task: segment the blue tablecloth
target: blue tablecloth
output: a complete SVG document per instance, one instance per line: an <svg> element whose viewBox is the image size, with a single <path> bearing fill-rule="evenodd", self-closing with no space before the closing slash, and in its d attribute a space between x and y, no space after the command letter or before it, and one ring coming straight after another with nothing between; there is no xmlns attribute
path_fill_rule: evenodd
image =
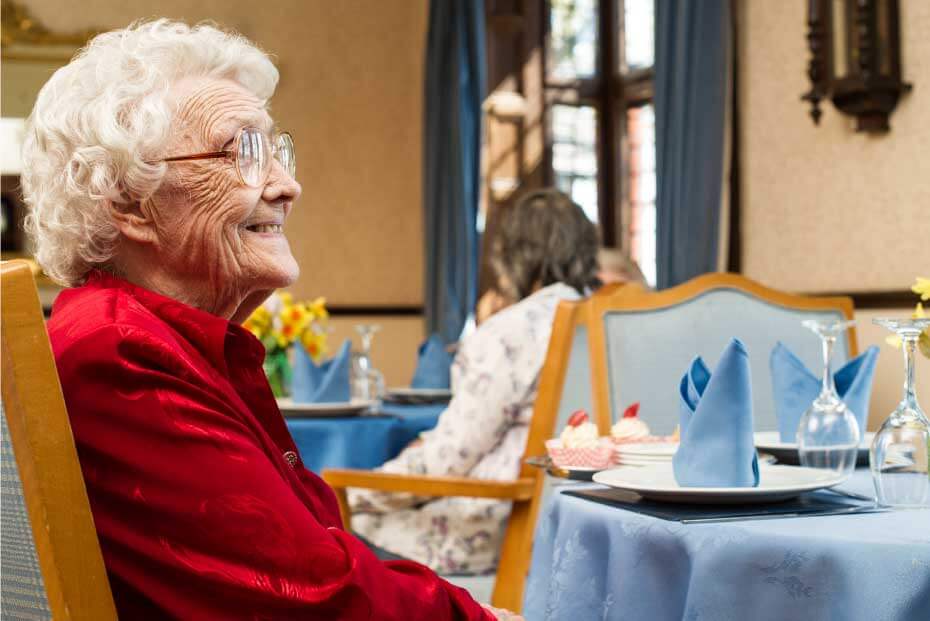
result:
<svg viewBox="0 0 930 621"><path fill-rule="evenodd" d="M384 403L379 416L362 416L331 418L287 418L286 422L306 468L318 473L324 468L355 468L370 469L379 466L396 455L422 432L434 428L446 404L426 405L400 405Z"/></svg>
<svg viewBox="0 0 930 621"><path fill-rule="evenodd" d="M871 514L775 519L758 521L684 525L554 493L538 524L524 607L526 620L708 620L863 620L927 621L930 617L930 509ZM872 491L869 472L860 470L842 488L866 494Z"/></svg>

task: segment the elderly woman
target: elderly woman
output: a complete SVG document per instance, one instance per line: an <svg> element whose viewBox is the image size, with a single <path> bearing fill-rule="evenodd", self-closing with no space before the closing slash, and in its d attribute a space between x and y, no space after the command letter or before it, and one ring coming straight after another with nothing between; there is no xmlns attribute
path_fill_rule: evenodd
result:
<svg viewBox="0 0 930 621"><path fill-rule="evenodd" d="M453 400L439 418L438 426L380 469L392 473L466 476L484 479L512 480L517 478L556 309L561 300L577 300L597 284L597 233L581 208L564 195L552 189L531 193L503 214L492 247L492 262L498 278L497 299L486 312L495 311L474 333L462 341L452 369ZM510 509L509 503L493 500L461 498L426 499L351 489L350 502L359 513L353 517L353 529L376 546L390 553L418 561L444 573L482 573L493 569Z"/></svg>
<svg viewBox="0 0 930 621"><path fill-rule="evenodd" d="M409 561L381 562L363 543L341 529L335 497L323 481L304 468L262 372L263 348L239 323L274 289L292 284L299 272L282 229L299 195L291 137L276 131L267 107L279 75L267 56L244 38L212 28L159 20L98 36L42 89L31 118L24 151L23 187L31 210L28 223L42 268L69 289L59 295L48 326L97 529L119 615L127 619L489 619L495 615L425 567Z"/></svg>

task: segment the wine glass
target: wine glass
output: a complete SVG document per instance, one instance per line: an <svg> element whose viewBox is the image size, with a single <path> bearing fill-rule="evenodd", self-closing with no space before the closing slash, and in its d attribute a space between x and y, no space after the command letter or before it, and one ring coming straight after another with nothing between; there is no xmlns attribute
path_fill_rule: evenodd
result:
<svg viewBox="0 0 930 621"><path fill-rule="evenodd" d="M930 318L912 319L877 318L872 321L894 332L900 337L904 354L905 376L903 398L881 427L874 439L870 451L870 466L879 504L901 508L925 508L930 505L930 466L927 461L930 450L930 422L918 403L915 392L915 348L922 331L930 327Z"/></svg>
<svg viewBox="0 0 930 621"><path fill-rule="evenodd" d="M832 353L837 337L855 323L853 321L839 320L812 320L804 320L803 325L814 332L821 338L824 364L821 391L801 418L797 435L800 462L803 466L831 470L843 475L849 475L855 467L861 435L858 423L854 414L839 397L836 390L831 365Z"/></svg>
<svg viewBox="0 0 930 621"><path fill-rule="evenodd" d="M376 409L384 393L384 382L383 375L373 365L371 358L371 348L374 334L380 330L380 326L375 324L359 324L354 327L360 336L361 350L352 354L351 396L353 400L373 401L372 409Z"/></svg>

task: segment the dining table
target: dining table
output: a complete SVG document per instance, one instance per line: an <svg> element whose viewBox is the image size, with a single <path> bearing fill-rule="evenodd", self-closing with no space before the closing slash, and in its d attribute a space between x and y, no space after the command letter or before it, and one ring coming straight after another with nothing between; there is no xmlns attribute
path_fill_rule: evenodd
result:
<svg viewBox="0 0 930 621"><path fill-rule="evenodd" d="M930 509L890 509L871 513L793 517L781 516L687 523L653 516L573 496L565 492L602 487L595 484L559 480L539 518L522 611L527 620L677 620L700 621L755 620L927 621L930 617ZM836 490L869 497L874 493L869 469L858 469ZM844 498L835 492L817 491L816 496ZM875 504L846 498L850 503Z"/></svg>
<svg viewBox="0 0 930 621"><path fill-rule="evenodd" d="M285 420L305 466L313 472L319 473L325 468L350 468L369 469L376 468L397 455L423 432L434 428L447 403L414 404L403 404L384 402L374 412L350 416L337 416L314 417L285 412Z"/></svg>

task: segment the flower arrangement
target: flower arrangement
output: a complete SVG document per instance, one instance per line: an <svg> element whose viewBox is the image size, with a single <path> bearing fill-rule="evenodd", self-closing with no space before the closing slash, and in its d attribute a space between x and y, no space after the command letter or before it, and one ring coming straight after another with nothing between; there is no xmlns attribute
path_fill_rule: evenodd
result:
<svg viewBox="0 0 930 621"><path fill-rule="evenodd" d="M917 302L915 309L912 315L913 318L926 318L927 314L923 307L922 302L930 300L930 278L917 277L915 284L910 288L914 293L920 296L920 301ZM922 332L918 341L918 348L925 357L930 358L930 327ZM899 337L894 334L886 338L887 343L897 348L901 347L901 341Z"/></svg>
<svg viewBox="0 0 930 621"><path fill-rule="evenodd" d="M325 306L325 298L320 297L310 302L294 302L292 295L287 292L275 292L247 318L242 325L263 343L266 353L264 369L275 396L283 396L287 394L291 378L291 367L289 352L294 343L300 342L308 354L315 362L319 362L327 353L328 313Z"/></svg>

